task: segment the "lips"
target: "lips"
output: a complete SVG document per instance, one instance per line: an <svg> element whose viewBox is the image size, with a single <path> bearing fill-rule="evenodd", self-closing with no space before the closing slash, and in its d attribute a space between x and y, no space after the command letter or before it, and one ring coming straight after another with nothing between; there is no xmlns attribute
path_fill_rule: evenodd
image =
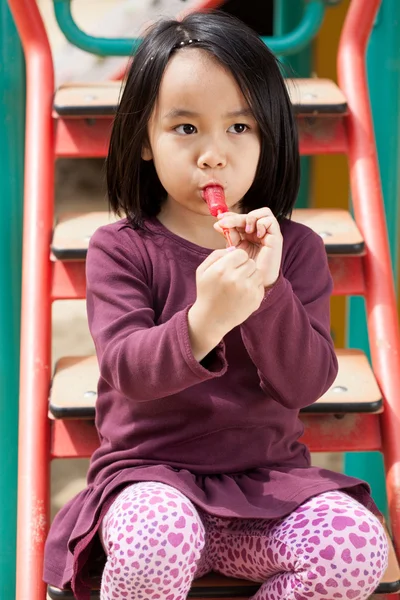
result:
<svg viewBox="0 0 400 600"><path fill-rule="evenodd" d="M202 190L204 190L209 187L219 187L223 189L225 189L224 188L223 184L216 180L211 180L205 184L200 186Z"/></svg>

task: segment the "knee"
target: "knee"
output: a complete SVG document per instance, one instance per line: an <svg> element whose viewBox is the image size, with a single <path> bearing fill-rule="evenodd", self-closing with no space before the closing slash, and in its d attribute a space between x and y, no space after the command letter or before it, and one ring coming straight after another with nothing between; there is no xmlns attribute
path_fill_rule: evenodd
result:
<svg viewBox="0 0 400 600"><path fill-rule="evenodd" d="M333 537L329 537L327 543L322 546L319 551L318 562L309 575L321 594L328 594L332 593L334 598L364 599L369 597L377 588L387 567L388 557L388 544L385 532L378 519L369 513L367 517L366 509L363 517L357 517L354 513L348 519L353 522L349 532L343 531L335 531ZM340 527L345 524L345 516Z"/></svg>
<svg viewBox="0 0 400 600"><path fill-rule="evenodd" d="M167 486L159 486L147 505L148 509L143 511L140 525L149 524L149 533L153 537L149 541L157 550L157 556L163 559L168 559L169 564L181 565L188 562L193 563L197 561L205 544L205 533L204 526L195 507L182 493Z"/></svg>
<svg viewBox="0 0 400 600"><path fill-rule="evenodd" d="M353 530L346 539L346 544L340 555L341 562L343 591L348 598L369 597L377 588L385 572L388 562L388 541L383 527L376 517L370 514L368 520L362 517L357 520ZM360 590L361 594L354 595ZM353 593L348 591L353 589Z"/></svg>
<svg viewBox="0 0 400 600"><path fill-rule="evenodd" d="M297 549L308 568L308 583L316 592L320 592L317 598L332 594L333 598L367 598L378 586L387 567L388 555L388 544L385 532L377 517L351 497L341 492L330 492L311 499L301 513L310 529L306 533L301 522L301 527L304 538L300 540L305 545Z"/></svg>
<svg viewBox="0 0 400 600"><path fill-rule="evenodd" d="M167 567L171 570L189 566L194 572L205 543L205 533L203 524L195 507L183 494L167 485L150 482L143 482L126 489L119 498L119 501L109 515L103 529L103 534L107 555L112 555L123 565L127 560L135 568L140 570L149 567L159 570Z"/></svg>

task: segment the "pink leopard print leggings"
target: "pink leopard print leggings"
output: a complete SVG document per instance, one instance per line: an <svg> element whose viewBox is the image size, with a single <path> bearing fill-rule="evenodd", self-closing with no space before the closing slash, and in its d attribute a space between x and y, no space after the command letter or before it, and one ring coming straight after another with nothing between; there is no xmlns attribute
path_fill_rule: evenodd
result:
<svg viewBox="0 0 400 600"><path fill-rule="evenodd" d="M286 517L278 520L240 519L213 517L198 509L182 493L167 485L154 482L140 482L127 487L114 501L102 523L101 538L107 557L101 585L101 600L185 600L193 580L211 571L226 575L263 583L251 600L367 599L376 588L387 565L388 550L385 533L377 518L360 504L343 492L328 492L312 498Z"/></svg>

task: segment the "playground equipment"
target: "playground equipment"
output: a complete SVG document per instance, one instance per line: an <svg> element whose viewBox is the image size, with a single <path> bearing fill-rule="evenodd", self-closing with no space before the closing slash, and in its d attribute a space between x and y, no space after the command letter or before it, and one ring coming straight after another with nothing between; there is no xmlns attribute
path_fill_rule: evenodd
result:
<svg viewBox="0 0 400 600"><path fill-rule="evenodd" d="M15 594L15 584L13 575L15 567L16 532L17 472L17 460L18 404L20 307L21 285L20 277L21 269L22 214L23 206L24 115L25 111L25 74L22 50L6 0L0 0L0 39L2 40L0 61L1 67L0 73L2 93L2 101L0 107L0 137L1 153L0 178L2 193L2 216L0 242L0 279L2 288L0 298L0 440L2 463L0 530L4 536L0 552L0 596L4 598L13 598Z"/></svg>
<svg viewBox="0 0 400 600"><path fill-rule="evenodd" d="M113 110L118 100L118 83L65 86L54 95L53 69L48 39L34 0L8 0L25 50L27 69L27 106L21 362L17 576L17 600L45 600L46 588L41 578L44 544L48 523L49 461L53 458L89 456L98 444L93 422L97 370L95 358L64 358L59 361L52 382L50 373L51 303L58 299L77 299L85 297L84 261L89 237L108 217L104 213L66 217L53 228L54 187L53 168L56 157L105 157ZM330 391L301 415L305 425L305 441L313 451L379 450L384 454L391 530L394 543L390 556L390 565L376 593L387 597L400 592L400 573L397 560L400 556L400 438L397 431L400 408L398 393L400 382L400 343L395 296L365 72L365 54L367 42L380 1L352 0L342 34L338 58L339 88L327 80L297 80L293 102L298 117L301 154L342 153L348 156L355 221L346 211L301 209L294 216L316 230L324 238L335 286L334 294L365 296L373 372L361 351L338 350L340 372ZM212 576L196 581L191 593L198 598L247 597L254 592L254 584ZM72 598L71 592L49 589L52 598ZM323 5L323 0L310 0L309 6Z"/></svg>

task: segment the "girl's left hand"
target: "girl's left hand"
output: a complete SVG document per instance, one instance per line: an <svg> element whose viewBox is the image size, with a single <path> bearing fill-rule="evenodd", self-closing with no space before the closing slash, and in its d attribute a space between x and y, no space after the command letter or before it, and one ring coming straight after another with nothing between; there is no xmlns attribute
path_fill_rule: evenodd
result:
<svg viewBox="0 0 400 600"><path fill-rule="evenodd" d="M223 235L223 228L228 229L231 237L232 243L238 248L243 249L248 253L249 257L256 261L257 267L263 275L263 283L265 288L270 287L275 283L278 278L280 270L282 257L283 237L277 220L269 208L265 207L252 211L247 214L240 214L229 212L218 215L218 221L214 224L214 228Z"/></svg>

